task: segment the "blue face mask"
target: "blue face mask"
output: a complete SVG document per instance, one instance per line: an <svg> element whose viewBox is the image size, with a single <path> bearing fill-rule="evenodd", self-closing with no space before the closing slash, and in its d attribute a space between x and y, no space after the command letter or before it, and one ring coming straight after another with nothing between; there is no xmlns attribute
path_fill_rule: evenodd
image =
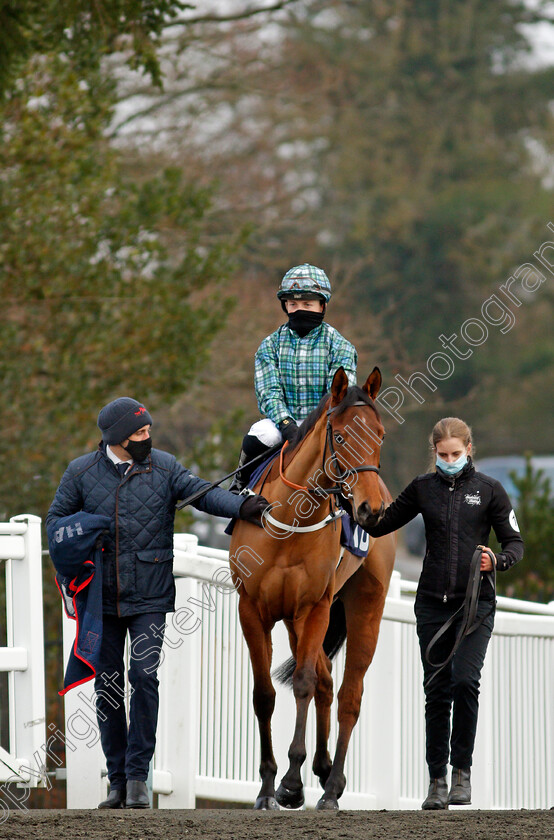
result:
<svg viewBox="0 0 554 840"><path fill-rule="evenodd" d="M454 475L460 472L467 463L468 461L468 457L466 453L454 461L449 463L440 458L437 454L436 459L436 466L446 475Z"/></svg>

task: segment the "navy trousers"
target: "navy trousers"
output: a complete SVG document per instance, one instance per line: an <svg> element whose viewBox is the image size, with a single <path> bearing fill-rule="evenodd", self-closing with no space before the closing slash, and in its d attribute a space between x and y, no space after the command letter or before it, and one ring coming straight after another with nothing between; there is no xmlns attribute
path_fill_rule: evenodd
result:
<svg viewBox="0 0 554 840"><path fill-rule="evenodd" d="M426 758L431 778L440 778L446 775L448 761L454 768L467 769L471 768L477 723L480 676L494 624L494 606L490 600L480 600L476 619L486 616L477 630L465 637L453 658L437 675L429 685L425 686L427 679L436 669L427 663L425 653L428 644L435 634L457 609L461 602L444 604L440 601L418 596L414 607L424 673L426 741ZM462 615L461 611L458 618L432 648L430 657L433 662L443 662L452 649Z"/></svg>
<svg viewBox="0 0 554 840"><path fill-rule="evenodd" d="M95 682L97 715L103 751L106 759L111 790L125 788L127 780L146 780L155 746L159 702L157 673L165 625L165 613L149 613L120 618L113 615L104 615L101 651ZM130 686L129 725L127 721L124 673L124 648L127 631L129 635L130 647L129 680Z"/></svg>

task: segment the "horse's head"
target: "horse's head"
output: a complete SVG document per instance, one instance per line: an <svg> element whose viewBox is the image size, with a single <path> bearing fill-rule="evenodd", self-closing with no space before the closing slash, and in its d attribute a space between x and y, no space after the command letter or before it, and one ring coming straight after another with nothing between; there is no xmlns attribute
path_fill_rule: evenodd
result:
<svg viewBox="0 0 554 840"><path fill-rule="evenodd" d="M350 386L345 372L341 366L336 372L332 383L330 405L327 414L327 444L328 448L327 471L341 488L343 494L351 504L354 518L363 527L375 526L385 511L379 481L380 449L385 432L374 402L381 386L382 378L379 368L375 367L362 387Z"/></svg>

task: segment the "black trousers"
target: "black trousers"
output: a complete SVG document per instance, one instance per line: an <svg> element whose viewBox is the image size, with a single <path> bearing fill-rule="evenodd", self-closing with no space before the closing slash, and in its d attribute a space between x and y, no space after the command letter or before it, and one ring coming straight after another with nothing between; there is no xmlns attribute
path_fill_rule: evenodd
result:
<svg viewBox="0 0 554 840"><path fill-rule="evenodd" d="M104 615L101 651L95 682L97 715L103 752L106 758L108 774L111 789L124 789L128 780L147 780L149 765L155 748L159 701L157 672L165 627L165 613L148 613L121 618L113 615ZM129 680L130 685L129 722L127 726L126 701L124 683L124 649L127 632L130 640Z"/></svg>
<svg viewBox="0 0 554 840"><path fill-rule="evenodd" d="M460 602L446 603L426 597L417 596L414 608L424 674L426 741L426 758L431 778L445 777L448 763L457 768L468 770L471 766L477 725L480 678L486 652L494 624L494 604L489 600L480 600L476 619L486 616L477 630L465 637L453 658L427 686L427 679L436 669L426 661L425 652L430 641L439 629L459 607ZM462 617L462 611L449 629L433 647L430 656L432 662L443 662L452 649Z"/></svg>

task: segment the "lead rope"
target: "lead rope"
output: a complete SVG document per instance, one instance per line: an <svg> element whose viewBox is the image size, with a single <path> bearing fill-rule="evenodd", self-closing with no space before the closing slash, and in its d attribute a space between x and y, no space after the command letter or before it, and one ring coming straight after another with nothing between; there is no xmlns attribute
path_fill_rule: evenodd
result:
<svg viewBox="0 0 554 840"><path fill-rule="evenodd" d="M469 579L463 603L457 611L446 621L429 642L425 651L425 658L428 664L437 669L425 680L425 689L438 674L452 659L464 638L474 632L493 611L496 604L496 597L487 613L476 622L475 619L478 606L481 583L480 559L483 550L483 546L477 546L470 563ZM462 619L451 652L444 661L437 663L431 661L430 656L431 650L439 639L444 635L451 626L458 615L463 610ZM494 554L487 550L492 562L492 572L488 572L496 596L496 559Z"/></svg>

